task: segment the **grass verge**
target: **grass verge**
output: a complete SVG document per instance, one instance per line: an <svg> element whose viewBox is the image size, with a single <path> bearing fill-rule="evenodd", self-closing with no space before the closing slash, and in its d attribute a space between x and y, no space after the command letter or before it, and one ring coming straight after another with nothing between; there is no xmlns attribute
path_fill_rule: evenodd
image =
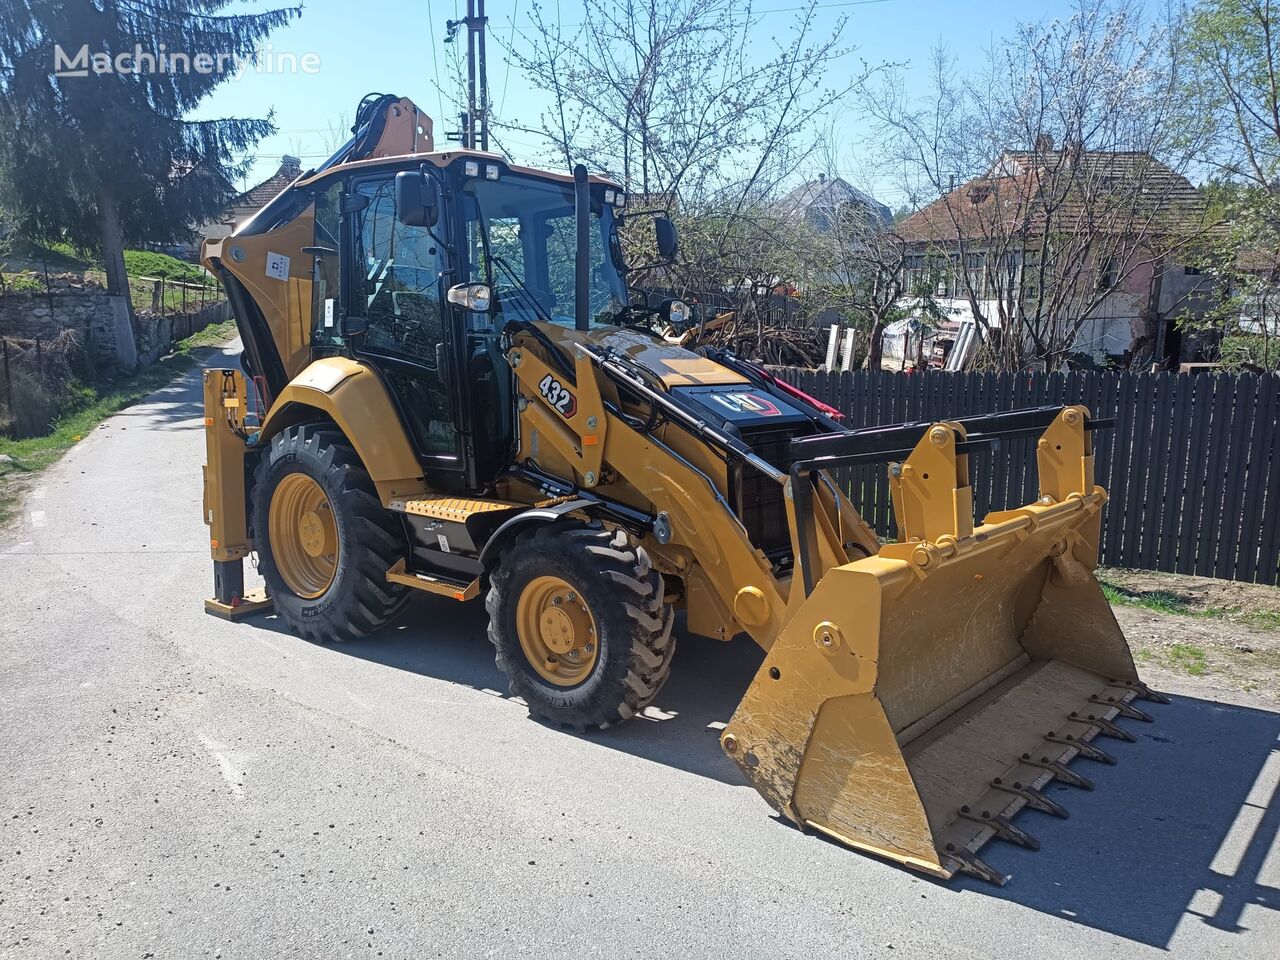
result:
<svg viewBox="0 0 1280 960"><path fill-rule="evenodd" d="M1104 576L1099 576L1099 582L1108 601L1114 605L1136 606L1166 614L1231 621L1263 629L1280 630L1280 614L1272 610L1217 606L1201 607L1195 605L1185 597L1175 592L1163 590L1134 590L1107 581Z"/></svg>
<svg viewBox="0 0 1280 960"><path fill-rule="evenodd" d="M144 398L195 366L192 350L223 343L235 334L234 321L205 328L179 344L172 354L126 378L86 389L89 397L84 407L60 419L48 435L20 440L12 440L0 437L0 525L6 524L13 514L23 489L36 474L58 459L106 418Z"/></svg>

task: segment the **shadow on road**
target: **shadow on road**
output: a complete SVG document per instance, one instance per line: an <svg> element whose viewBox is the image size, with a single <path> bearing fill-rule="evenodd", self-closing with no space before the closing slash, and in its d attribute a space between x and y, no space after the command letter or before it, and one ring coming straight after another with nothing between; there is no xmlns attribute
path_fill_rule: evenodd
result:
<svg viewBox="0 0 1280 960"><path fill-rule="evenodd" d="M146 420L148 429L162 431L203 430L204 415L202 369L239 368L238 354L228 353L229 348L205 347L195 352L196 367L177 376L174 380L154 391L141 401L118 412L113 418L126 422L132 418ZM251 391L250 405L252 410L259 406ZM175 357L169 357L158 361L162 364L175 362Z"/></svg>
<svg viewBox="0 0 1280 960"><path fill-rule="evenodd" d="M565 730L566 734L702 776L733 784L745 783L734 765L725 757L719 745L720 729L708 725L726 723L763 660L763 652L745 636L724 643L684 633L682 615L675 627L678 647L671 676L645 715L612 729L579 734ZM486 637L487 617L481 602L463 604L427 596L416 597L395 625L366 640L329 647L336 652L445 681L507 695L506 679L495 666L493 648ZM255 625L281 630L275 617L255 618ZM523 704L512 704L523 712Z"/></svg>
<svg viewBox="0 0 1280 960"><path fill-rule="evenodd" d="M1122 722L1138 739L1134 744L1105 741L1118 762L1114 768L1081 760L1074 765L1098 784L1092 793L1056 784L1050 792L1072 815L1064 821L1031 810L1020 815L1017 824L1043 842L1039 853L999 842L984 848L984 859L1013 877L1003 889L965 877L956 886L979 894L994 896L1153 946L1168 947L1179 921L1203 922L1226 932L1242 932L1241 915L1248 904L1280 910L1280 889L1262 882L1263 866L1280 830L1280 795L1273 795L1278 756L1273 759L1267 779L1260 779L1265 764L1280 748L1280 714L1180 696L1167 706L1150 706L1156 723Z"/></svg>
<svg viewBox="0 0 1280 960"><path fill-rule="evenodd" d="M1280 909L1280 890L1262 881L1264 864L1280 830L1280 791L1272 797L1280 756L1275 757L1266 779L1259 779L1269 758L1280 749L1280 713L1178 696L1170 705L1144 704L1156 722L1122 721L1138 737L1136 744L1107 740L1106 747L1118 761L1113 768L1081 759L1074 765L1097 783L1094 792L1058 785L1049 791L1072 815L1067 821L1029 810L1018 817L1018 824L1043 843L1039 853L996 841L983 848L984 859L1013 878L1003 889L966 877L939 886L956 894L996 897L1158 948L1168 946L1179 922L1203 922L1227 932L1239 932L1245 906ZM680 633L673 673L647 718L581 737L601 745L726 783L744 782L719 748L717 723L726 723L764 657L746 638L721 643ZM417 597L398 625L369 640L329 648L339 653L505 696L506 682L494 665L483 606ZM255 621L268 629L279 629L273 617Z"/></svg>

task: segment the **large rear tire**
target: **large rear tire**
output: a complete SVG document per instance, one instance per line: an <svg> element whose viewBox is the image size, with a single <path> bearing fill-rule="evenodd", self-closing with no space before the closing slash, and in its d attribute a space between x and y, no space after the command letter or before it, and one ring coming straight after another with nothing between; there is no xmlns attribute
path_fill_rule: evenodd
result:
<svg viewBox="0 0 1280 960"><path fill-rule="evenodd" d="M501 558L492 575L485 605L491 621L487 633L496 650L496 664L507 677L511 693L526 700L531 717L577 730L607 727L632 717L650 703L668 677L675 647L672 631L674 608L664 602L664 584L643 548L632 543L624 531L593 526L541 525L517 538Z"/></svg>
<svg viewBox="0 0 1280 960"><path fill-rule="evenodd" d="M253 528L261 572L280 618L294 631L311 641L342 641L366 637L394 618L407 600L407 588L386 582L385 573L404 553L404 534L394 516L382 507L368 473L341 432L327 425L307 424L287 429L273 438L255 473Z"/></svg>

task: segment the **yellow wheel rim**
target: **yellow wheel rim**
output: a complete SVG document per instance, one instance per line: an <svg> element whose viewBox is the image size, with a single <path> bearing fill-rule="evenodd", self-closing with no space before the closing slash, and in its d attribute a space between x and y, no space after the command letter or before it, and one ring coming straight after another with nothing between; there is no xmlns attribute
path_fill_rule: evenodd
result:
<svg viewBox="0 0 1280 960"><path fill-rule="evenodd" d="M324 594L333 582L338 567L339 543L336 522L331 505L324 491L314 479L302 473L290 473L282 479L273 492L269 510L269 533L271 553L278 571L290 590L300 597L314 599Z"/></svg>
<svg viewBox="0 0 1280 960"><path fill-rule="evenodd" d="M599 643L595 620L580 591L567 581L557 576L539 576L528 583L517 600L516 625L519 642L528 662L542 678L558 686L574 686L587 678L595 667L599 654Z"/></svg>

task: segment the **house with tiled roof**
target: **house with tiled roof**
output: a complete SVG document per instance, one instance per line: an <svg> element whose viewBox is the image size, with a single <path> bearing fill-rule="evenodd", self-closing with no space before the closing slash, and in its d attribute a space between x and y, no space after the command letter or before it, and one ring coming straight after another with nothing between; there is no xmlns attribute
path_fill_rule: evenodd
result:
<svg viewBox="0 0 1280 960"><path fill-rule="evenodd" d="M808 225L820 231L829 231L841 215L845 215L851 205L863 212L869 224L881 226L891 223L892 215L888 207L863 191L856 188L841 178L820 175L817 179L800 184L778 202L777 209L784 216L804 219Z"/></svg>
<svg viewBox="0 0 1280 960"><path fill-rule="evenodd" d="M1089 356L1096 360L1147 357L1165 366L1186 359L1177 321L1182 316L1205 311L1211 291L1181 242L1212 230L1205 201L1187 178L1147 153L1055 149L1045 137L1033 151L1006 151L985 175L969 180L903 220L896 228L913 249L906 266L908 290L927 286L950 320L939 335L952 341L939 351L949 368L960 369L977 334L999 336L1000 328L1067 331L1055 352Z"/></svg>
<svg viewBox="0 0 1280 960"><path fill-rule="evenodd" d="M296 157L284 155L278 168L271 176L237 196L219 217L196 228L198 236L194 242L191 258L198 256L201 240L218 239L229 235L238 226L246 221L296 179L302 173L300 160Z"/></svg>

